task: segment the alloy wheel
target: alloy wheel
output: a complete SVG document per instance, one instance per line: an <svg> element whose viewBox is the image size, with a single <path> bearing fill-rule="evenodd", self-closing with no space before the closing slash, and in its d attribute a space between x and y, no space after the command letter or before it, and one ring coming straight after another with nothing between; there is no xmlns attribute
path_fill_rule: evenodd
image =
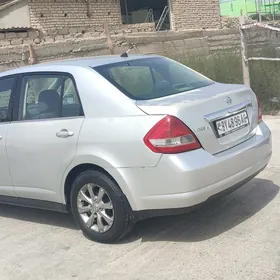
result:
<svg viewBox="0 0 280 280"><path fill-rule="evenodd" d="M114 208L111 199L105 190L101 187L95 184L90 183L83 186L80 190L77 197L77 205L80 216L83 221L87 227L96 232L100 233L104 233L108 231L112 227L114 220Z"/></svg>

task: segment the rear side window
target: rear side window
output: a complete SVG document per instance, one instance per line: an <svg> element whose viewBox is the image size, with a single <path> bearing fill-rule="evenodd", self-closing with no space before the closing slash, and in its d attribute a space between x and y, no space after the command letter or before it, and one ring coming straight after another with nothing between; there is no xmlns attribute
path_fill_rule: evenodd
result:
<svg viewBox="0 0 280 280"><path fill-rule="evenodd" d="M212 84L214 82L210 80L181 64L163 57L157 57L155 58L149 58L133 60L123 62L99 66L94 68L95 70L129 97L135 100L144 100L153 99L176 94L183 92L192 90Z"/></svg>
<svg viewBox="0 0 280 280"><path fill-rule="evenodd" d="M64 85L63 95L62 100L63 98L62 112L62 116L65 117L78 116L82 115L82 107L79 98L73 79L69 77L66 77Z"/></svg>
<svg viewBox="0 0 280 280"><path fill-rule="evenodd" d="M8 110L12 92L12 90L14 86L15 79L13 76L12 78L8 78L0 79L0 122L4 122L7 121L8 115Z"/></svg>
<svg viewBox="0 0 280 280"><path fill-rule="evenodd" d="M71 77L68 77L62 74L36 74L28 76L24 76L22 80L19 111L19 119L23 120L46 119L68 117L74 117L83 115L82 108L75 86L75 84Z"/></svg>

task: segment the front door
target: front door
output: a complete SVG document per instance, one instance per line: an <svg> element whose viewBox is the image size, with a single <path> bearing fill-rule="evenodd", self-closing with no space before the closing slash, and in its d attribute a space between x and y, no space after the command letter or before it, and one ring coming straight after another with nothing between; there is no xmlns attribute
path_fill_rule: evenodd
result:
<svg viewBox="0 0 280 280"><path fill-rule="evenodd" d="M15 117L18 121L13 121L7 133L7 151L11 174L16 194L22 198L37 199L41 200L62 203L62 178L66 169L74 158L76 151L80 129L84 120L83 113L73 78L68 75L57 73L36 73L36 74L23 76L20 80L18 104L18 113Z"/></svg>
<svg viewBox="0 0 280 280"><path fill-rule="evenodd" d="M6 145L7 131L10 125L12 98L12 91L15 86L15 82L16 78L14 77L9 77L5 78L0 78L0 196L16 196L13 190L13 184L11 178L7 156L6 149Z"/></svg>

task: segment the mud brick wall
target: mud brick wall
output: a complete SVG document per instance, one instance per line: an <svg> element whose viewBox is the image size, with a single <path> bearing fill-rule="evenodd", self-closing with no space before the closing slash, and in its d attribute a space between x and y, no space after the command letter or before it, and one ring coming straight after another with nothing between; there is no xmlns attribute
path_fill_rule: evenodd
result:
<svg viewBox="0 0 280 280"><path fill-rule="evenodd" d="M88 27L100 26L106 21L110 24L121 24L121 14L119 0L92 0L90 1L82 0L29 0L29 4L31 24L32 28L44 30L81 27L83 26Z"/></svg>
<svg viewBox="0 0 280 280"><path fill-rule="evenodd" d="M219 0L169 0L170 5L171 9L171 15L172 25L174 30L199 29L205 29L220 28L221 26L220 15L220 11Z"/></svg>

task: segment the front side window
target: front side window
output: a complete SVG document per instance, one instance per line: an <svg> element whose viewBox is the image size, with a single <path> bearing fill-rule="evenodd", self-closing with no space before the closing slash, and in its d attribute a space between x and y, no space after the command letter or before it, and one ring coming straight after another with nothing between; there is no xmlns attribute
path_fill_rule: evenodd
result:
<svg viewBox="0 0 280 280"><path fill-rule="evenodd" d="M174 61L161 57L153 57L151 58L139 59L99 66L94 68L95 70L129 97L135 100L148 100L176 94L189 91L209 85L214 82L183 65Z"/></svg>
<svg viewBox="0 0 280 280"><path fill-rule="evenodd" d="M81 106L72 78L62 75L36 75L24 76L22 81L20 101L19 119L24 120L45 119L65 117L71 117L80 116L82 113ZM72 95L73 97L72 102L64 102L68 95ZM71 92L71 84L74 86Z"/></svg>
<svg viewBox="0 0 280 280"><path fill-rule="evenodd" d="M12 78L8 78L0 79L0 122L4 122L7 121L8 115L8 110L12 92L14 85L15 79L13 76Z"/></svg>

